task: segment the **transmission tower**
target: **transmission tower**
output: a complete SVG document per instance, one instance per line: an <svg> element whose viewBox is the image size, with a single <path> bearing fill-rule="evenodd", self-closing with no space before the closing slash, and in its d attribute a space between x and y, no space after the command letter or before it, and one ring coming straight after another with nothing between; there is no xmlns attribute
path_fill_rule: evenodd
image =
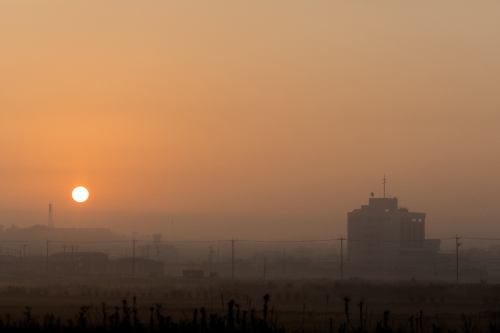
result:
<svg viewBox="0 0 500 333"><path fill-rule="evenodd" d="M48 227L50 228L54 228L52 217L52 204L49 204L49 218Z"/></svg>

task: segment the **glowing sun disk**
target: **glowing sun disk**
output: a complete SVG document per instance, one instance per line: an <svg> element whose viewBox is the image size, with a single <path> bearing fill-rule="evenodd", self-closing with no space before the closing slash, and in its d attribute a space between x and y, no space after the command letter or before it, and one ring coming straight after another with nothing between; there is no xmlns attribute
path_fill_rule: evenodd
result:
<svg viewBox="0 0 500 333"><path fill-rule="evenodd" d="M89 193L87 189L81 186L77 187L73 190L72 195L73 199L78 202L83 202L87 200L89 196Z"/></svg>

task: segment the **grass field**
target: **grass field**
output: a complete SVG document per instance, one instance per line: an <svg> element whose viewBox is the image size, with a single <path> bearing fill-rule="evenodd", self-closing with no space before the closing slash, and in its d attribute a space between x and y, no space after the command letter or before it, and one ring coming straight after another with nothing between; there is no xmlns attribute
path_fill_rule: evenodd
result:
<svg viewBox="0 0 500 333"><path fill-rule="evenodd" d="M98 326L102 321L102 303L106 303L106 310L109 316L117 312L123 317L123 300L126 299L131 307L133 297L136 297L137 318L143 323L149 323L151 319L151 307L155 308L161 304L162 313L177 323L193 322L193 309L206 308L207 316L216 314L227 319L229 301L234 300L235 310L246 311L248 315L255 309L255 315L264 319L264 295L269 294L267 322L272 317L278 327L284 327L288 331L338 331L343 329L349 331L374 331L378 328L414 332L435 330L491 331L500 317L500 285L480 284L422 284L415 282L401 282L392 284L358 281L340 283L329 280L284 280L268 281L192 280L176 278L67 278L55 277L37 278L17 277L0 279L0 317L5 325L7 318L11 321L22 321L26 319L26 308L30 307L29 315L41 320L48 312L65 322L70 319L76 322L78 313L82 311L82 307L88 307L87 311L89 324ZM346 316L346 302L349 310Z"/></svg>

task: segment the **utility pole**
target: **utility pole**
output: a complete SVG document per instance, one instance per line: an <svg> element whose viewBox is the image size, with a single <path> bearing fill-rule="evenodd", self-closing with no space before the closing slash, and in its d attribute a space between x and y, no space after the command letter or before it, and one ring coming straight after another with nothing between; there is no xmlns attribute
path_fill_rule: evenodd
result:
<svg viewBox="0 0 500 333"><path fill-rule="evenodd" d="M46 272L48 275L49 267L49 240L47 239L46 256Z"/></svg>
<svg viewBox="0 0 500 333"><path fill-rule="evenodd" d="M210 246L209 259L209 279L213 278L212 277L211 275L212 271L212 252L213 254L212 246Z"/></svg>
<svg viewBox="0 0 500 333"><path fill-rule="evenodd" d="M63 258L63 262L65 262L65 257L66 249L67 245L64 245L62 246L64 251Z"/></svg>
<svg viewBox="0 0 500 333"><path fill-rule="evenodd" d="M149 257L149 249L150 245L148 245L150 244L146 245L146 258L148 261Z"/></svg>
<svg viewBox="0 0 500 333"><path fill-rule="evenodd" d="M25 257L26 255L25 254L26 250L25 252L26 248L26 245L23 245L23 256L25 261ZM23 273L22 268L21 266L21 273ZM21 250L20 252L20 257L21 255ZM22 264L21 265L22 267Z"/></svg>
<svg viewBox="0 0 500 333"><path fill-rule="evenodd" d="M232 279L234 282L234 242L235 242L233 238L231 242L232 242Z"/></svg>
<svg viewBox="0 0 500 333"><path fill-rule="evenodd" d="M458 250L461 243L458 242L460 238L456 235L456 279L457 285L459 282L459 263Z"/></svg>
<svg viewBox="0 0 500 333"><path fill-rule="evenodd" d="M71 262L72 270L74 270L74 272L77 272L78 268L77 270L78 263L74 264L74 253L75 247L76 246L72 245L70 247L72 251L71 254Z"/></svg>
<svg viewBox="0 0 500 333"><path fill-rule="evenodd" d="M23 273L22 268L22 252L20 249L19 253L19 257L20 263L19 261L20 265L20 271L21 275Z"/></svg>
<svg viewBox="0 0 500 333"><path fill-rule="evenodd" d="M132 274L134 277L135 273L135 247L136 241L137 240L133 239L133 246L132 267Z"/></svg>
<svg viewBox="0 0 500 333"><path fill-rule="evenodd" d="M386 183L385 173L384 175L383 184L382 182L383 186L383 196L385 199L385 186L387 182Z"/></svg>
<svg viewBox="0 0 500 333"><path fill-rule="evenodd" d="M266 259L268 258L264 257L264 281L266 278L266 262L267 260Z"/></svg>
<svg viewBox="0 0 500 333"><path fill-rule="evenodd" d="M341 281L343 281L343 241L346 240L346 239L342 237L342 234L341 237L342 238L336 239L341 241L341 258L340 265L341 277ZM384 177L385 179L385 176Z"/></svg>

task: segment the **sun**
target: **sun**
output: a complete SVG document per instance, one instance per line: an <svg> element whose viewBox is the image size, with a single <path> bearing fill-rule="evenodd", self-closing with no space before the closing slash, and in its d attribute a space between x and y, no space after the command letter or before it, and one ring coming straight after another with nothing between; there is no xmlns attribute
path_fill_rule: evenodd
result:
<svg viewBox="0 0 500 333"><path fill-rule="evenodd" d="M78 187L77 187L73 190L72 195L73 199L78 202L83 202L87 200L89 196L89 192L88 191L85 187L80 186Z"/></svg>

